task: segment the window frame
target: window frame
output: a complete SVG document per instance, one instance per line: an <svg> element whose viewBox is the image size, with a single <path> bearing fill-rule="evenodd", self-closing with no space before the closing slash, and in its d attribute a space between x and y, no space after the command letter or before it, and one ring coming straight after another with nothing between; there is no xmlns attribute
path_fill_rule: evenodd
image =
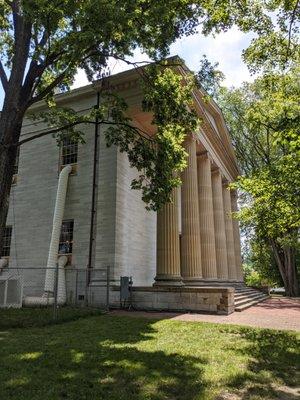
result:
<svg viewBox="0 0 300 400"><path fill-rule="evenodd" d="M1 257L9 259L10 258L11 248L12 236L13 226L12 225L8 225L4 227L3 244L2 250ZM7 230L11 231L9 235L6 234ZM8 248L8 251L4 251L7 250ZM8 254L3 254L6 253Z"/></svg>
<svg viewBox="0 0 300 400"><path fill-rule="evenodd" d="M71 140L70 138L66 137L64 137L60 145L59 158L59 170L62 170L65 166L70 165L72 166L72 170L71 174L75 174L77 172L78 156L78 149L79 151L78 141ZM75 147L75 151L71 152L68 154L64 154L65 149L70 148L74 147L73 146ZM70 160L71 162L66 163L65 157L75 157L75 160ZM70 142L67 145L63 142L68 141Z"/></svg>
<svg viewBox="0 0 300 400"><path fill-rule="evenodd" d="M72 256L73 252L74 238L74 219L66 219L62 221L62 222L60 234L58 250L58 255L60 256L64 255L68 256L68 258ZM69 243L71 251L63 252L61 252L61 246L64 246L67 242ZM63 230L63 225L68 223L72 223L71 224L72 229L69 231L68 229L65 233ZM63 238L62 237L64 233L66 236L67 237ZM71 235L70 239L69 236L69 235Z"/></svg>

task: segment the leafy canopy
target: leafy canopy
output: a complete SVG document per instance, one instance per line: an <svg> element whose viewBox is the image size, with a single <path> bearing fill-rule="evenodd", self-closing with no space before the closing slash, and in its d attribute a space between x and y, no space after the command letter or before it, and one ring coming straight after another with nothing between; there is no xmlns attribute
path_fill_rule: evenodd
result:
<svg viewBox="0 0 300 400"><path fill-rule="evenodd" d="M160 72L154 68L143 75L147 77L143 86L145 94L144 109L153 112L153 122L157 127L157 136L152 139L135 127L126 114L126 103L108 90L101 90L101 107L79 117L73 110L59 107L55 101L54 92L58 87L62 92L69 89L78 68L83 68L91 81L109 75L109 59L124 60L138 47L155 61L159 61L167 56L170 44L182 36L193 34L200 25L204 34L223 31L236 24L244 31L254 29L258 32L271 24L270 18L264 14L261 4L251 0L246 7L241 7L239 1L228 2L177 0L128 0L121 2L114 0L55 0L51 1L39 0L0 0L0 75L5 94L3 110L0 121L11 115L11 106L18 110L15 119L19 121L31 105L44 99L49 107L47 111L31 117L46 122L59 142L65 134L78 141L84 141L83 130L78 129L80 124L93 123L96 116L99 123L111 125L106 134L107 145L115 144L128 154L131 165L138 169L139 175L132 183L132 188L141 189L144 200L150 209L157 209L168 200L173 186L180 184L178 174L185 165L185 153L181 144L185 135L196 127L197 123L194 113L185 109L192 106L188 91L192 89L192 79L182 84L181 79L168 68ZM20 129L12 129L10 134L5 129L0 132L0 139L15 146L19 144Z"/></svg>
<svg viewBox="0 0 300 400"><path fill-rule="evenodd" d="M238 136L235 143L238 148L238 155L243 164L245 175L241 177L235 185L250 195L245 206L238 215L242 221L253 228L258 239L263 240L273 240L280 247L289 246L293 248L298 248L300 220L300 132L299 128L300 116L300 109L299 102L300 88L298 83L299 67L295 67L285 74L280 73L266 74L259 78L252 84L245 85L242 90L232 91L229 98L234 97L233 108L238 105L237 99L245 98L242 111L236 108L237 113L244 123L243 128L238 131L237 126L234 127L234 135Z"/></svg>

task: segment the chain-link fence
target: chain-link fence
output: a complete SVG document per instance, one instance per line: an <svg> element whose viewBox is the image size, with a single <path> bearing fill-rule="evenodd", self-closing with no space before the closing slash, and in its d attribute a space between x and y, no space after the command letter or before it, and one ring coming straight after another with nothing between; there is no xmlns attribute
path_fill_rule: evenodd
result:
<svg viewBox="0 0 300 400"><path fill-rule="evenodd" d="M108 310L109 306L109 293L110 289L109 276L109 267L86 269L88 268L60 267L58 264L56 268L4 268L0 274L0 309L26 308L37 309L42 313L47 314L49 319L56 320L67 313L67 310L79 310L79 314L84 313L88 310Z"/></svg>

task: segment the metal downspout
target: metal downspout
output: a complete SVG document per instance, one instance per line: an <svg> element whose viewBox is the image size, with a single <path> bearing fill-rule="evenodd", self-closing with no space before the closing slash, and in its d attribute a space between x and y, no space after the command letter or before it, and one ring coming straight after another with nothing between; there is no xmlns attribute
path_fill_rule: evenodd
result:
<svg viewBox="0 0 300 400"><path fill-rule="evenodd" d="M91 208L90 226L89 249L87 269L87 286L89 285L91 277L91 268L93 268L95 263L95 250L96 244L97 226L97 211L98 189L99 166L100 144L100 134L99 119L97 115L95 119L94 144L93 171L92 201ZM98 109L100 105L100 94L98 90L97 94L97 98L95 108Z"/></svg>

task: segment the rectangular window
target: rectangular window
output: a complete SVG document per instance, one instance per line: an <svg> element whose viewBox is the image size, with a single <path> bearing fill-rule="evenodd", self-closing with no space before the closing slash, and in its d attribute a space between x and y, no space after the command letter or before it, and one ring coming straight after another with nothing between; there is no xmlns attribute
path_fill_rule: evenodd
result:
<svg viewBox="0 0 300 400"><path fill-rule="evenodd" d="M73 246L73 236L74 220L64 220L62 223L61 230L59 246L59 254L72 254Z"/></svg>
<svg viewBox="0 0 300 400"><path fill-rule="evenodd" d="M64 138L61 147L61 166L63 166L71 164L75 164L77 163L78 151L78 143L74 141L69 138Z"/></svg>
<svg viewBox="0 0 300 400"><path fill-rule="evenodd" d="M11 240L12 234L12 226L6 226L4 230L3 245L2 257L9 257L10 255Z"/></svg>

